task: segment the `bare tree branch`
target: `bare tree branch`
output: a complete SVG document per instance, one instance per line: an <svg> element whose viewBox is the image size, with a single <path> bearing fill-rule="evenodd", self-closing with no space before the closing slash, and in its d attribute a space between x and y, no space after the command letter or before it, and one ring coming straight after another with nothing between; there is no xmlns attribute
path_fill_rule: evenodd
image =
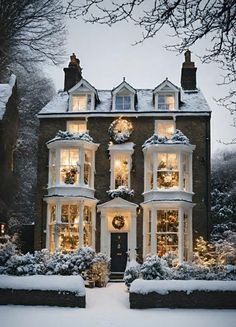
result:
<svg viewBox="0 0 236 327"><path fill-rule="evenodd" d="M62 56L64 52L63 46L65 35L65 30L62 0L0 0L0 71L4 71L11 64L17 63L20 64L25 65L29 62L33 63L42 62L46 60L55 64L59 63L63 60Z"/></svg>

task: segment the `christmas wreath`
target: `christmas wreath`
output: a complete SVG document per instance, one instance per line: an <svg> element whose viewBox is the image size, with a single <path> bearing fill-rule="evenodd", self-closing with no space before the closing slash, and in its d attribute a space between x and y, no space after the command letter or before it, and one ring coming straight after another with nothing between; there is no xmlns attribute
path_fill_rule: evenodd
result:
<svg viewBox="0 0 236 327"><path fill-rule="evenodd" d="M120 215L117 215L113 218L112 223L112 224L115 229L119 229L119 230L124 227L125 223L125 221L124 217Z"/></svg>
<svg viewBox="0 0 236 327"><path fill-rule="evenodd" d="M133 130L133 128L131 122L121 118L119 118L114 121L111 124L108 130L108 132L111 138L114 142L115 143L120 144L126 142L130 137Z"/></svg>

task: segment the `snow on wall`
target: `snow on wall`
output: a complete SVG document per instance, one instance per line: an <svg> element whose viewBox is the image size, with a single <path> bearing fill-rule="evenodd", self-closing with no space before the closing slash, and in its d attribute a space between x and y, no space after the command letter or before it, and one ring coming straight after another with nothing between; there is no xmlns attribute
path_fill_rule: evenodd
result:
<svg viewBox="0 0 236 327"><path fill-rule="evenodd" d="M15 85L16 81L16 77L13 73L10 77L8 84L0 84L0 119L2 119L4 115L6 107L6 105L9 99L12 94L12 90Z"/></svg>
<svg viewBox="0 0 236 327"><path fill-rule="evenodd" d="M181 112L206 112L211 111L201 91L199 90L190 92L181 90L181 103L180 107L178 111ZM53 114L68 113L69 105L69 95L65 92L59 92L39 113L39 115L44 114ZM156 112L154 107L153 100L153 89L137 89L137 103L135 112ZM104 112L110 112L112 108L112 95L111 90L98 90L98 95L100 102L96 106L95 111L103 113ZM134 112L132 109L130 112Z"/></svg>
<svg viewBox="0 0 236 327"><path fill-rule="evenodd" d="M130 292L133 293L143 294L147 294L151 292L155 292L162 295L167 294L171 291L181 291L185 292L189 294L194 291L236 291L236 281L217 281L195 280L149 280L137 279L132 282L130 289Z"/></svg>
<svg viewBox="0 0 236 327"><path fill-rule="evenodd" d="M5 289L12 289L35 290L50 290L65 291L69 291L77 293L81 296L85 296L85 289L84 282L81 276L75 275L77 276L60 276L56 275L46 276L42 275L28 276L14 276L2 275L0 279L0 288Z"/></svg>

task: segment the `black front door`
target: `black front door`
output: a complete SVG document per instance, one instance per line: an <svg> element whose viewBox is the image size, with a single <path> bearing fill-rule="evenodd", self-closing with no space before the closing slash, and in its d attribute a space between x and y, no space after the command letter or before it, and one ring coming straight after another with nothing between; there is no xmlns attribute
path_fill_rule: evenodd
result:
<svg viewBox="0 0 236 327"><path fill-rule="evenodd" d="M111 233L111 272L124 272L126 267L127 259L127 233Z"/></svg>

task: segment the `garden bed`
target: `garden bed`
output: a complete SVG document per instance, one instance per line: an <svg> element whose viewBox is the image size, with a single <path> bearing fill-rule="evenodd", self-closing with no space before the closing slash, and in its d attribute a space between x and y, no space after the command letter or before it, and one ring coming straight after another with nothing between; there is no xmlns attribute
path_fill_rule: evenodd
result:
<svg viewBox="0 0 236 327"><path fill-rule="evenodd" d="M189 308L236 309L236 281L216 281L194 280L147 280L137 279L131 284L130 291L130 308L133 309L162 308Z"/></svg>
<svg viewBox="0 0 236 327"><path fill-rule="evenodd" d="M24 305L42 305L85 308L86 304L85 297L85 288L83 279L79 276L44 276L40 275L32 276L25 276L21 277L0 275L0 304L3 305L9 304Z"/></svg>

